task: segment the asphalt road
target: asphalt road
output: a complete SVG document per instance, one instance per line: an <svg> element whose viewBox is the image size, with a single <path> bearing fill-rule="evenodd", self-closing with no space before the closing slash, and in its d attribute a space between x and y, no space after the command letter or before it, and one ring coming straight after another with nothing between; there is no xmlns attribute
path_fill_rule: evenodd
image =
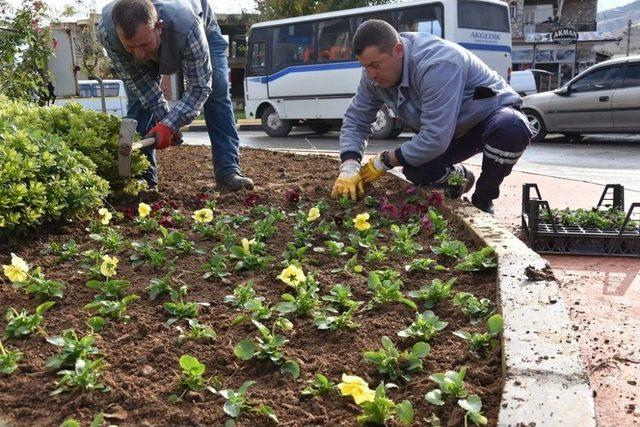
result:
<svg viewBox="0 0 640 427"><path fill-rule="evenodd" d="M624 185L626 190L640 193L640 135L626 136L611 136L595 135L586 137L580 142L572 141L562 136L551 136L543 143L532 144L527 150L516 166L516 170L523 172L569 179L600 184L615 183ZM326 153L337 153L339 148L339 132L331 132L325 135L319 135L301 128L284 138L271 138L261 131L240 131L241 146L277 150ZM397 140L372 140L367 147L367 154L374 154L384 150L396 148L411 137L411 133L403 133ZM188 132L184 134L185 143L198 145L210 143L206 132ZM480 153L468 160L470 164L481 165L482 158Z"/></svg>

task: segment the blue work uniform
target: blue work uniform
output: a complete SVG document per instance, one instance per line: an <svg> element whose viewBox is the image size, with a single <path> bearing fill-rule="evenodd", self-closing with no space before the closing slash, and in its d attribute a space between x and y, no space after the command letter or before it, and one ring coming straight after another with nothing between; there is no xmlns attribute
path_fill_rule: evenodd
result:
<svg viewBox="0 0 640 427"><path fill-rule="evenodd" d="M342 160L352 159L361 160L378 111L386 104L404 123L416 131L415 136L395 150L396 158L403 167L405 176L416 185L442 186L453 169L453 165L483 151L482 173L476 183L475 199L492 200L499 196L499 186L523 153L532 135L526 118L520 110L522 99L503 79L472 53L458 45L426 33L400 33L404 50L402 80L391 88L379 87L363 72L356 94L352 99L345 114L340 139Z"/></svg>

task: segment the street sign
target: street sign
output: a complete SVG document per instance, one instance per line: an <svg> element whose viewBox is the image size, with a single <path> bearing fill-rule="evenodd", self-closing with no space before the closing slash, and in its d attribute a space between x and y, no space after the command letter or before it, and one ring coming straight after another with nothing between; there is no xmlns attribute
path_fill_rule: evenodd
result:
<svg viewBox="0 0 640 427"><path fill-rule="evenodd" d="M552 32L552 40L557 43L564 44L569 44L576 43L578 39L578 32L570 28L562 28L556 30Z"/></svg>

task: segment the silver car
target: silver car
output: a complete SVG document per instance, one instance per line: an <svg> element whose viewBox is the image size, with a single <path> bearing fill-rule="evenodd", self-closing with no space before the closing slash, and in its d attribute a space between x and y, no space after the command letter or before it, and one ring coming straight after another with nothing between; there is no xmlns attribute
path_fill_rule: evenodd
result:
<svg viewBox="0 0 640 427"><path fill-rule="evenodd" d="M640 133L640 55L606 61L595 65L574 78L566 85L556 90L524 97L523 110L527 116L534 135L532 139L536 142L542 141L548 133L560 133L570 137L574 137L591 133Z"/></svg>

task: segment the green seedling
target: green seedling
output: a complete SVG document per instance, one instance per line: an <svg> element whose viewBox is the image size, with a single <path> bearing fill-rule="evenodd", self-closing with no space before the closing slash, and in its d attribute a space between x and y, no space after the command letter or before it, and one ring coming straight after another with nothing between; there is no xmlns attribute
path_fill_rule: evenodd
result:
<svg viewBox="0 0 640 427"><path fill-rule="evenodd" d="M189 355L182 355L179 360L179 364L182 370L180 381L180 387L184 390L180 398L185 394L183 393L189 390L197 392L206 389L215 394L217 391L214 385L219 385L219 380L214 376L207 378L203 376L206 370L205 365L198 361L198 359Z"/></svg>
<svg viewBox="0 0 640 427"><path fill-rule="evenodd" d="M404 304L411 308L416 309L417 307L415 303L403 295L401 289L403 284L398 273L390 269L385 270L369 272L367 285L373 294L372 300L368 307L371 308L375 304L380 305L395 302L399 302Z"/></svg>
<svg viewBox="0 0 640 427"><path fill-rule="evenodd" d="M100 378L106 365L101 358L91 361L82 358L78 358L75 363L74 370L62 370L57 373L62 377L56 383L56 389L49 394L53 396L64 392L68 392L79 389L90 391L96 390L106 392L111 389L100 382Z"/></svg>
<svg viewBox="0 0 640 427"><path fill-rule="evenodd" d="M468 250L463 242L456 240L449 240L448 239L441 241L440 246L432 246L432 250L435 254L444 256L449 258L453 258L464 259L468 254Z"/></svg>
<svg viewBox="0 0 640 427"><path fill-rule="evenodd" d="M158 297L166 295L170 295L176 291L171 285L173 270L170 270L166 275L161 278L152 278L150 281L150 285L145 289L149 291L150 296L150 300L155 301Z"/></svg>
<svg viewBox="0 0 640 427"><path fill-rule="evenodd" d="M338 274L336 273L355 274L361 274L364 270L363 266L358 263L357 255L354 255L345 263L344 267L331 270L331 273Z"/></svg>
<svg viewBox="0 0 640 427"><path fill-rule="evenodd" d="M247 338L241 341L237 344L234 350L234 354L242 360L249 360L255 357L260 360L269 360L279 367L283 374L288 373L296 380L300 373L299 365L294 361L284 359L282 348L289 340L282 335L275 332L277 328L286 331L292 330L293 326L290 321L285 318L278 318L274 323L271 330L258 321L251 320L261 334L254 339Z"/></svg>
<svg viewBox="0 0 640 427"><path fill-rule="evenodd" d="M490 268L496 267L497 263L495 257L495 252L493 248L489 247L485 247L480 250L470 253L462 262L456 265L457 269L468 272L478 271Z"/></svg>
<svg viewBox="0 0 640 427"><path fill-rule="evenodd" d="M134 225L141 231L145 233L156 231L158 229L159 225L157 221L149 216L145 217L136 216L133 221Z"/></svg>
<svg viewBox="0 0 640 427"><path fill-rule="evenodd" d="M433 374L428 378L430 379L438 384L439 388L431 391L426 394L425 397L428 402L435 405L440 406L444 405L445 399L449 397L458 398L463 398L467 397L468 393L465 386L464 379L467 369L466 367L462 367L459 371L448 371L444 373L437 373Z"/></svg>
<svg viewBox="0 0 640 427"><path fill-rule="evenodd" d="M467 181L465 175L455 171L454 171L449 174L447 181L447 184L451 186L460 186L464 185Z"/></svg>
<svg viewBox="0 0 640 427"><path fill-rule="evenodd" d="M167 264L167 250L163 248L155 248L146 241L134 242L131 245L134 251L134 253L130 256L130 260L133 266L139 266L147 262L154 268L159 269L163 267Z"/></svg>
<svg viewBox="0 0 640 427"><path fill-rule="evenodd" d="M26 281L22 282L14 282L12 287L24 290L27 295L35 294L38 299L47 299L52 297L57 298L62 298L66 284L64 282L55 280L47 280L42 272L41 267L37 267L33 271L28 273L28 277Z"/></svg>
<svg viewBox="0 0 640 427"><path fill-rule="evenodd" d="M110 300L120 298L126 289L130 286L130 282L126 280L120 280L112 279L106 276L105 280L89 280L86 284L87 287L91 289L100 291L100 294L96 296L95 300Z"/></svg>
<svg viewBox="0 0 640 427"><path fill-rule="evenodd" d="M321 299L330 303L339 311L343 311L359 305L359 302L352 299L353 295L350 287L342 284L337 284L329 290L329 294L321 297Z"/></svg>
<svg viewBox="0 0 640 427"><path fill-rule="evenodd" d="M456 331L452 333L468 342L470 347L473 351L480 352L488 356L498 345L498 341L496 338L502 330L503 326L503 320L501 315L495 314L487 320L487 333L470 333L466 331Z"/></svg>
<svg viewBox="0 0 640 427"><path fill-rule="evenodd" d="M200 324L197 319L188 319L189 329L188 331L184 331L181 327L177 327L181 333L178 339L178 343L181 345L185 340L201 340L214 341L218 338L215 332L211 327L204 325Z"/></svg>
<svg viewBox="0 0 640 427"><path fill-rule="evenodd" d="M343 242L336 241L332 240L328 240L324 242L327 253L332 256L344 256L348 254L345 250L345 246ZM314 249L319 252L323 252L318 248Z"/></svg>
<svg viewBox="0 0 640 427"><path fill-rule="evenodd" d="M222 279L230 275L226 262L226 258L222 255L214 254L207 263L202 266L203 273L202 278L206 280L217 278Z"/></svg>
<svg viewBox="0 0 640 427"><path fill-rule="evenodd" d="M448 322L441 321L431 310L427 310L422 313L416 313L416 320L407 328L397 333L398 336L405 338L416 338L427 342L431 339L447 326Z"/></svg>
<svg viewBox="0 0 640 427"><path fill-rule="evenodd" d="M407 400L397 404L392 400L387 397L386 392L387 388L397 387L393 384L387 384L381 383L377 388L375 392L375 396L373 401L366 401L361 403L362 414L357 417L357 421L361 424L366 425L387 425L388 421L396 417L401 424L406 425L412 425L414 417L414 411L411 402Z"/></svg>
<svg viewBox="0 0 640 427"><path fill-rule="evenodd" d="M487 318L495 312L495 304L486 298L481 298L479 299L470 293L464 292L459 292L454 297L453 302L454 306L459 306L464 314L470 316L473 324L479 320Z"/></svg>
<svg viewBox="0 0 640 427"><path fill-rule="evenodd" d="M235 267L236 271L247 270L254 270L261 271L267 268L274 260L274 258L266 255L266 247L264 243L257 241L249 241L243 245L245 246L231 246L230 253L231 258L238 260Z"/></svg>
<svg viewBox="0 0 640 427"><path fill-rule="evenodd" d="M466 411L464 421L464 427L468 427L468 422L471 421L475 425L479 426L486 425L488 422L487 418L481 413L482 404L481 400L479 396L475 394L467 396L467 398L458 400L458 405Z"/></svg>
<svg viewBox="0 0 640 427"><path fill-rule="evenodd" d="M430 258L422 258L420 259L416 259L409 264L405 265L405 271L410 272L427 272L437 264L436 261Z"/></svg>
<svg viewBox="0 0 640 427"><path fill-rule="evenodd" d="M408 292L408 295L412 298L424 301L424 307L430 309L436 306L440 302L450 298L452 286L456 282L456 278L453 278L443 283L440 279L433 279L431 286L423 286L418 290Z"/></svg>
<svg viewBox="0 0 640 427"><path fill-rule="evenodd" d="M6 313L7 326L6 326L4 334L4 339L15 338L23 338L39 329L44 319L43 314L53 306L56 302L48 301L38 306L35 311L31 316L25 308L19 312L15 308L10 308Z"/></svg>
<svg viewBox="0 0 640 427"><path fill-rule="evenodd" d="M391 230L395 237L391 249L392 252L407 256L413 256L424 248L419 244L413 241L413 237L419 234L420 230L420 225L415 225L411 226L403 225L399 226L395 224L391 224Z"/></svg>
<svg viewBox="0 0 640 427"><path fill-rule="evenodd" d="M335 388L336 384L330 381L325 375L321 374L316 374L313 379L307 381L308 386L303 389L300 394L301 399L307 399L327 393Z"/></svg>
<svg viewBox="0 0 640 427"><path fill-rule="evenodd" d="M236 286L236 287L231 295L226 295L223 302L231 305L236 308L244 308L245 304L249 301L253 299L257 299L263 301L265 297L256 297L256 292L253 288L254 283L253 280L249 280L246 284Z"/></svg>
<svg viewBox="0 0 640 427"><path fill-rule="evenodd" d="M136 295L130 295L118 300L97 300L84 306L84 310L94 311L98 311L99 317L106 318L110 318L114 320L119 320L126 324L131 320L130 316L125 313L129 304L139 299L140 297Z"/></svg>
<svg viewBox="0 0 640 427"><path fill-rule="evenodd" d="M379 247L372 245L366 253L364 258L366 262L372 264L376 264L386 260L387 258L387 253L390 249L386 246Z"/></svg>
<svg viewBox="0 0 640 427"><path fill-rule="evenodd" d="M383 335L382 340L382 348L377 351L366 351L363 355L365 359L376 365L378 372L387 376L391 379L401 378L406 381L409 381L412 375L423 370L423 366L422 359L426 357L430 351L430 345L424 342L419 342L415 343L410 351L406 350L402 352L398 350L389 337Z"/></svg>
<svg viewBox="0 0 640 427"><path fill-rule="evenodd" d="M255 384L255 381L246 381L241 385L237 391L230 389L225 389L218 392L226 399L223 409L226 414L235 419L247 412L252 412L266 416L270 421L277 424L278 420L276 415L272 408L266 405L256 406L252 406L248 401L246 395L248 388Z"/></svg>
<svg viewBox="0 0 640 427"><path fill-rule="evenodd" d="M187 239L184 234L176 230L172 231L168 231L164 226L160 226L160 230L162 237L157 240L157 245L164 250L171 251L186 255L195 253L204 254L205 250L196 249L194 242Z"/></svg>
<svg viewBox="0 0 640 427"><path fill-rule="evenodd" d="M18 362L23 359L23 354L18 350L12 350L6 349L3 345L1 340L0 342L0 373L8 375L12 373L16 370L18 366Z"/></svg>
<svg viewBox="0 0 640 427"><path fill-rule="evenodd" d="M248 320L252 319L257 321L266 320L270 318L272 314L272 307L267 303L263 303L264 297L250 298L242 307L248 313L248 317L246 314L240 314L233 320L232 324L234 325L239 324Z"/></svg>
<svg viewBox="0 0 640 427"><path fill-rule="evenodd" d="M282 253L283 261L280 263L285 267L286 267L292 264L297 265L304 265L314 263L306 256L309 246L297 247L292 243L287 243L287 249Z"/></svg>
<svg viewBox="0 0 640 427"><path fill-rule="evenodd" d="M77 258L80 254L79 249L74 239L71 239L61 245L59 243L53 242L50 244L49 251L52 254L58 257L54 260L54 264L58 265L64 262Z"/></svg>
<svg viewBox="0 0 640 427"><path fill-rule="evenodd" d="M102 249L110 253L118 252L124 248L126 242L115 227L104 227L100 233L93 233L89 235L90 238L100 244Z"/></svg>
<svg viewBox="0 0 640 427"><path fill-rule="evenodd" d="M308 275L305 281L296 286L296 291L295 295L288 293L283 294L281 297L284 301L276 304L275 309L281 314L285 314L294 313L298 316L302 317L313 313L321 303L318 294L318 286L315 280L312 276Z"/></svg>
<svg viewBox="0 0 640 427"><path fill-rule="evenodd" d="M356 303L345 311L341 312L333 307L326 307L315 315L314 319L314 323L317 328L321 330L352 329L355 329L361 326L361 325L353 321L353 316L360 303Z"/></svg>
<svg viewBox="0 0 640 427"><path fill-rule="evenodd" d="M428 213L428 217L433 227L433 229L436 235L445 235L449 233L448 221L444 219L444 218L439 212L432 208L429 208Z"/></svg>
<svg viewBox="0 0 640 427"><path fill-rule="evenodd" d="M93 335L89 334L79 339L74 329L69 329L62 332L60 336L47 337L47 342L61 348L61 352L55 354L48 359L44 367L53 370L58 369L64 366L75 366L76 361L80 358L88 360L90 356L94 356L100 354L99 350L95 345L95 339Z"/></svg>
<svg viewBox="0 0 640 427"><path fill-rule="evenodd" d="M183 318L191 319L192 318L197 318L199 311L199 306L209 306L209 303L203 302L200 303L184 301L183 297L187 295L188 289L186 285L179 288L179 290L171 293L171 302L166 302L162 305L165 309L172 317L167 320L166 325L170 325Z"/></svg>

